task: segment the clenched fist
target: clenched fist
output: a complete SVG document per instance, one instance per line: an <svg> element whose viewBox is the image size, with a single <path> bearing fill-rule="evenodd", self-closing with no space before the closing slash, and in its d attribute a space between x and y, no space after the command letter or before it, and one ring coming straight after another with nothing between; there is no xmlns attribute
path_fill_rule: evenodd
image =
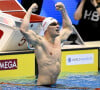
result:
<svg viewBox="0 0 100 90"><path fill-rule="evenodd" d="M65 8L64 4L60 2L59 2L55 4L56 10L63 11Z"/></svg>
<svg viewBox="0 0 100 90"><path fill-rule="evenodd" d="M32 8L32 12L36 12L38 8L38 5L35 3L33 3L31 7Z"/></svg>

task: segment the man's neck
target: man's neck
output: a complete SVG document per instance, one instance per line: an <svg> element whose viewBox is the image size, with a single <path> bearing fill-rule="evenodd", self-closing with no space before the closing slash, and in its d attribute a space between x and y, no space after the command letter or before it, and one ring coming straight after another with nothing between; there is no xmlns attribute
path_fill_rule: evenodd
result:
<svg viewBox="0 0 100 90"><path fill-rule="evenodd" d="M55 38L54 38L49 35L45 35L44 37L49 43L54 44L55 42Z"/></svg>

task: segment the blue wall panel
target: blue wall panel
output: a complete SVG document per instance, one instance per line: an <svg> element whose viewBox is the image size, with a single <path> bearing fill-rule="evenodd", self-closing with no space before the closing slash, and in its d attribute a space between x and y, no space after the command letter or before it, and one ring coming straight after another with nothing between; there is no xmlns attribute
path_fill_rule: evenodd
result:
<svg viewBox="0 0 100 90"><path fill-rule="evenodd" d="M60 23L61 25L62 21L62 18L60 12L55 10L55 4L58 2L63 2L65 6L69 16L71 19L73 24L77 24L79 22L75 20L74 19L74 13L76 9L77 5L80 0L43 0L43 3L40 15L42 16L49 17L53 17L57 19ZM20 2L21 4L21 0L17 0Z"/></svg>

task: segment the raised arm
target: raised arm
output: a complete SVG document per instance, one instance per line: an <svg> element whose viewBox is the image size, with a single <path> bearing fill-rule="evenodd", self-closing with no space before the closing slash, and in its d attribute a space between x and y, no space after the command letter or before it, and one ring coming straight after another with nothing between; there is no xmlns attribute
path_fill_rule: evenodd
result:
<svg viewBox="0 0 100 90"><path fill-rule="evenodd" d="M74 17L75 20L80 20L82 16L82 13L84 5L86 0L81 0L81 1L78 7L75 12Z"/></svg>
<svg viewBox="0 0 100 90"><path fill-rule="evenodd" d="M63 41L67 39L72 32L73 31L72 28L72 23L69 17L65 8L64 4L60 2L59 2L55 5L56 9L57 10L61 11L63 22L62 26L62 30L60 31L60 35L61 41Z"/></svg>
<svg viewBox="0 0 100 90"><path fill-rule="evenodd" d="M32 12L37 10L38 7L37 4L34 3L34 5L33 3L26 13L26 15L25 15L20 28L21 33L22 33L28 42L34 46L40 42L39 39L40 39L40 35L39 37L33 30L28 30L29 28L30 19Z"/></svg>

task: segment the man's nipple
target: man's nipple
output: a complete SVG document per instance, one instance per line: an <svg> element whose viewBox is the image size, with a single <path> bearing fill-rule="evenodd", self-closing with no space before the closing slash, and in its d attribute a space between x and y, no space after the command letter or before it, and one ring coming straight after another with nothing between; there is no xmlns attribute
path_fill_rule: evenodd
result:
<svg viewBox="0 0 100 90"><path fill-rule="evenodd" d="M52 55L52 52L50 52L50 55Z"/></svg>

